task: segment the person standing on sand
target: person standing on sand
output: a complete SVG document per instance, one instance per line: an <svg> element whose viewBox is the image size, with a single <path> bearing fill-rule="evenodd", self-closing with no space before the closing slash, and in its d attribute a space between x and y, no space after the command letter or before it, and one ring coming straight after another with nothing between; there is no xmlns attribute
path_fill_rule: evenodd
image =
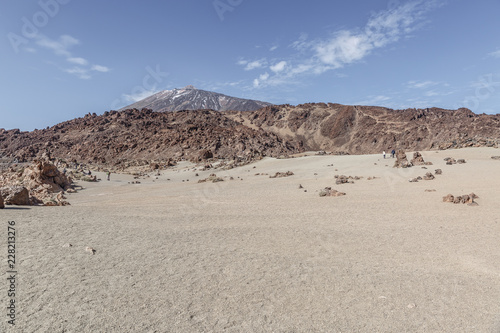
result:
<svg viewBox="0 0 500 333"><path fill-rule="evenodd" d="M387 152L383 151L383 156L384 160L386 157L386 153Z"/></svg>
<svg viewBox="0 0 500 333"><path fill-rule="evenodd" d="M392 158L395 158L395 151L393 148L391 152Z"/></svg>
<svg viewBox="0 0 500 333"><path fill-rule="evenodd" d="M111 172L109 170L107 173L107 180L110 181L110 176Z"/></svg>

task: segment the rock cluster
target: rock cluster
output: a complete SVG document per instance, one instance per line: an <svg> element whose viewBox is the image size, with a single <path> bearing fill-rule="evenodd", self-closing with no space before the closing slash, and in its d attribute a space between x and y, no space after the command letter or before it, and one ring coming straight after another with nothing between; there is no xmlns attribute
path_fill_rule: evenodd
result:
<svg viewBox="0 0 500 333"><path fill-rule="evenodd" d="M418 177L409 179L409 182L417 182L421 180L431 180L435 179L435 175L440 175L442 174L442 170L441 169L437 169L435 170L435 174L434 176L431 172L427 172L423 177L419 176Z"/></svg>
<svg viewBox="0 0 500 333"><path fill-rule="evenodd" d="M500 156L492 156L491 159L498 160L500 160Z"/></svg>
<svg viewBox="0 0 500 333"><path fill-rule="evenodd" d="M320 191L319 195L320 197L331 196L336 197L341 196L345 196L346 194L346 193L335 190L330 187L326 187Z"/></svg>
<svg viewBox="0 0 500 333"><path fill-rule="evenodd" d="M349 183L354 183L354 180L359 180L363 177L354 176L336 175L333 177L336 179L336 183L337 185Z"/></svg>
<svg viewBox="0 0 500 333"><path fill-rule="evenodd" d="M446 165L461 164L462 164L466 163L465 159L461 159L455 160L454 158L448 157L444 159L446 161Z"/></svg>
<svg viewBox="0 0 500 333"><path fill-rule="evenodd" d="M32 205L41 204L49 206L60 205L60 206L69 204L63 195L65 191L72 189L72 179L58 170L58 168L47 159L41 159L34 161L30 166L16 168L12 167L0 175L0 193L7 205Z"/></svg>
<svg viewBox="0 0 500 333"><path fill-rule="evenodd" d="M421 154L422 153L416 152L413 154L413 158L410 163L414 166L425 165L432 165L432 162L425 162Z"/></svg>
<svg viewBox="0 0 500 333"><path fill-rule="evenodd" d="M435 177L432 173L428 172L424 177L423 175L423 180L433 180Z"/></svg>
<svg viewBox="0 0 500 333"><path fill-rule="evenodd" d="M277 178L288 177L294 175L294 173L290 171L286 171L288 172L276 172L274 175L270 175L269 178Z"/></svg>
<svg viewBox="0 0 500 333"><path fill-rule="evenodd" d="M198 183L212 182L213 183L224 181L224 179L220 177L216 177L218 176L215 174L210 174L210 176L204 179L202 179L198 180Z"/></svg>
<svg viewBox="0 0 500 333"><path fill-rule="evenodd" d="M412 165L408 160L405 152L401 149L399 149L396 153L396 159L395 163L393 167L398 168L407 168L412 166Z"/></svg>
<svg viewBox="0 0 500 333"><path fill-rule="evenodd" d="M446 195L448 196L443 197L443 202L445 202L457 204L461 203L463 204L467 204L470 206L475 206L479 205L473 200L480 198L478 196L473 193L469 193L471 194L467 194L459 196L454 196L451 194Z"/></svg>

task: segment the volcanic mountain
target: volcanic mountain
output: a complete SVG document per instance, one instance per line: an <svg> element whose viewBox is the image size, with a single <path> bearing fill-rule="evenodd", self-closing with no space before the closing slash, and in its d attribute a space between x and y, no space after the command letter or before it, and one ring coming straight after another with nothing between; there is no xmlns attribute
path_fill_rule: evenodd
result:
<svg viewBox="0 0 500 333"><path fill-rule="evenodd" d="M208 109L219 111L233 110L238 111L253 111L273 104L265 102L247 99L232 97L214 92L197 89L191 85L189 85L181 89L164 90L137 102L123 108L119 110L122 111L128 109L138 109L147 108L157 112Z"/></svg>

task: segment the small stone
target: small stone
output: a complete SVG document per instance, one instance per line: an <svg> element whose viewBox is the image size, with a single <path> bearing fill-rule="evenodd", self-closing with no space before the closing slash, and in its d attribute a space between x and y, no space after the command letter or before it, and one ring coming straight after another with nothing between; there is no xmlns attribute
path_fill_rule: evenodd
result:
<svg viewBox="0 0 500 333"><path fill-rule="evenodd" d="M66 248L72 247L72 244L68 243L65 244L61 247Z"/></svg>
<svg viewBox="0 0 500 333"><path fill-rule="evenodd" d="M87 247L86 246L85 251L93 254L93 256L96 252L96 250L91 247Z"/></svg>
<svg viewBox="0 0 500 333"><path fill-rule="evenodd" d="M443 197L443 202L450 202L450 203L454 202L454 196L451 194L446 195L448 196Z"/></svg>

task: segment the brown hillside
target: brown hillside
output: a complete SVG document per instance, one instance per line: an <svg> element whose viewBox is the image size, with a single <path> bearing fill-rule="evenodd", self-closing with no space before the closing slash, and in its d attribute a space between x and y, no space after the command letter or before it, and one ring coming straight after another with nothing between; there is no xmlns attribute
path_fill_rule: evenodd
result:
<svg viewBox="0 0 500 333"><path fill-rule="evenodd" d="M309 150L322 150L338 153L358 154L377 153L391 149L424 150L479 146L498 146L500 139L500 115L476 115L467 109L447 110L434 108L422 109L393 110L381 107L355 106L319 103L315 104L269 106L253 112L226 111L222 112L207 110L160 113L145 109L141 110L109 111L100 116L90 114L46 129L27 132L0 130L0 148L4 159L28 161L44 153L67 160L122 169L130 166L154 163L166 163L182 160L199 161L212 158L235 159L246 162L262 156L282 156Z"/></svg>

